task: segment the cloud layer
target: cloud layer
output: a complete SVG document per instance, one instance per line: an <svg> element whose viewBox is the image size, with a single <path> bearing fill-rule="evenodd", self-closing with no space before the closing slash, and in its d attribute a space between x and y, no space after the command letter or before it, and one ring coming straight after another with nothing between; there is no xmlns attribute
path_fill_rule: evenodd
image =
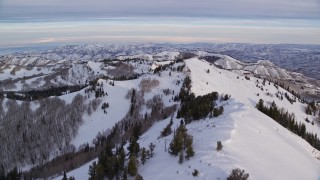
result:
<svg viewBox="0 0 320 180"><path fill-rule="evenodd" d="M3 0L0 9L0 20L17 19L31 20L46 19L60 19L64 18L68 19L97 18L120 17L135 17L139 16L154 17L197 17L248 18L282 18L315 19L320 19L320 0L314 0L232 0L158 0L72 0L22 0Z"/></svg>
<svg viewBox="0 0 320 180"><path fill-rule="evenodd" d="M113 41L144 41L167 42L237 42L260 43L289 43L320 44L320 0L192 0L86 0L0 0L0 47L23 46L38 44L44 44L57 43L62 44L85 43L101 43Z"/></svg>
<svg viewBox="0 0 320 180"><path fill-rule="evenodd" d="M294 20L278 21L264 21L260 22L255 20L207 19L205 20L193 19L165 20L157 19L156 21L145 19L132 19L128 20L122 19L121 20L111 21L100 20L82 21L52 22L10 23L0 25L0 47L35 45L48 44L48 43L69 44L99 43L119 41L160 42L220 42L265 43L292 43L315 44L320 44L319 30L320 26L310 26L310 21L298 21ZM301 27L295 27L295 23L299 23Z"/></svg>

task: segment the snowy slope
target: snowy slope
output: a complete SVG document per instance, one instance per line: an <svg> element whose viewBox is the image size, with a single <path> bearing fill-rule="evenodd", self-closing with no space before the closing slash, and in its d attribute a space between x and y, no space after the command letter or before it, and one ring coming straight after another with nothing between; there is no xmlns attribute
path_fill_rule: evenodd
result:
<svg viewBox="0 0 320 180"><path fill-rule="evenodd" d="M233 58L229 56L225 56L227 55L223 56L222 55L221 59L218 60L214 63L217 65L219 65L225 69L242 69L243 67L243 63L240 61Z"/></svg>
<svg viewBox="0 0 320 180"><path fill-rule="evenodd" d="M88 113L85 113L83 117L84 121L83 125L81 125L78 131L78 135L72 140L71 144L75 145L77 148L86 143L92 144L92 141L96 136L99 132L103 133L110 129L119 121L124 117L129 110L130 104L130 99L124 98L130 89L134 88L139 90L139 85L142 80L147 79L154 79L159 81L159 85L155 87L149 92L145 92L144 97L145 101L152 99L155 94L161 95L163 102L165 106L170 106L176 103L171 100L172 96L162 96L163 92L163 90L169 88L171 91L178 92L181 87L176 85L176 81L178 80L182 81L184 77L181 73L176 72L169 76L169 72L163 72L161 76L157 75L146 75L141 77L137 79L125 81L114 81L115 86L111 86L108 81L100 79L98 82L103 84L103 89L109 95L102 97L102 103L105 102L109 103L110 106L107 110L107 115L101 109L101 104L98 109L98 110L89 115ZM59 97L68 103L78 93L72 93ZM147 110L143 110L140 114L144 114ZM91 96L88 100L92 100L94 97ZM82 90L81 94L85 95Z"/></svg>
<svg viewBox="0 0 320 180"><path fill-rule="evenodd" d="M220 54L220 59L214 62L214 64L219 66L223 68L223 69L236 70L241 70L248 71L254 74L255 75L257 75L279 79L293 79L289 72L275 65L271 62L266 60L259 60L258 62L254 63L245 63L226 55L221 56Z"/></svg>
<svg viewBox="0 0 320 180"><path fill-rule="evenodd" d="M279 180L288 179L292 180L309 179L318 179L320 175L320 152L311 147L306 141L284 128L269 117L258 111L255 107L259 99L264 99L267 104L274 101L278 106L296 114L296 120L305 123L308 131L320 134L320 127L304 121L306 115L304 111L305 105L298 102L292 104L285 99L281 101L273 95L279 91L289 93L281 88L277 89L271 84L266 83L263 90L256 87L257 80L261 86L262 80L252 77L248 80L238 74L231 71L220 69L198 58L193 58L185 61L188 70L184 73L191 75L192 85L191 91L198 95L203 95L216 90L220 94L231 94L231 100L220 102L224 107L224 114L216 118L208 118L193 122L187 125L188 132L193 136L195 156L180 165L177 157L172 156L166 151L172 138L172 134L163 138L159 138L162 130L169 123L170 118L156 123L139 139L140 147L147 147L151 142L156 145L155 156L147 161L145 165L139 164L139 173L146 179L196 179L191 175L195 168L199 171L199 179L226 179L232 169L239 168L243 169L250 174L250 179L268 180L273 179ZM136 80L115 83L120 87L138 87L140 80L145 77L157 78L161 84L145 95L145 99L150 99L152 95L160 92L164 88L173 88L177 93L179 86L173 86L177 79L183 80L180 74L174 74L170 77L167 70L160 75L147 75ZM82 175L88 172L88 164L67 174L87 180L88 175ZM220 152L215 150L217 141L222 141L223 148ZM173 128L177 128L181 120L174 118ZM170 105L170 97L163 97L165 104ZM266 93L273 94L272 97Z"/></svg>
<svg viewBox="0 0 320 180"><path fill-rule="evenodd" d="M44 74L48 74L52 73L52 69L51 67L45 68L30 67L26 68L27 67L21 67L13 65L9 65L6 67L0 68L0 81L4 80L21 78L31 76L37 76Z"/></svg>
<svg viewBox="0 0 320 180"><path fill-rule="evenodd" d="M106 102L111 106L107 110L107 115L101 109L101 104L97 111L91 114L85 113L83 118L85 122L80 127L78 131L78 135L73 139L71 143L77 147L83 144L87 143L92 144L92 140L96 137L99 132L103 133L112 128L114 124L121 120L129 110L130 105L129 100L125 98L125 96L131 87L129 84L124 86L122 82L115 82L115 86L111 86L110 84L103 80L99 80L99 83L104 82L104 91L108 93L108 96L104 96L101 102Z"/></svg>
<svg viewBox="0 0 320 180"><path fill-rule="evenodd" d="M307 142L287 130L270 118L258 111L254 107L257 102L257 98L253 97L256 91L253 83L249 81L240 79L235 83L237 79L235 74L229 72L211 67L209 76L205 71L208 67L208 63L200 61L196 58L186 61L187 67L191 70L192 90L196 95L202 95L214 91L221 93L231 93L233 100L226 103L224 115L217 118L201 120L187 125L188 132L192 134L194 138L195 157L181 165L178 164L178 158L173 157L164 151L164 147L165 141L170 142L173 136L157 139L161 131L165 127L169 120L157 124L144 135L139 142L145 147L151 142L156 143L156 156L139 169L145 179L195 179L191 174L195 168L200 171L200 179L225 179L229 174L231 169L238 167L246 170L252 179L316 179L320 177L320 161L316 159L320 157L320 152L311 147ZM221 140L223 145L223 150L218 152L215 150L216 142ZM308 130L319 132L319 127L312 128L308 125ZM299 107L289 108L299 112ZM281 105L292 105L288 102ZM175 128L180 120L176 120Z"/></svg>
<svg viewBox="0 0 320 180"><path fill-rule="evenodd" d="M239 165L253 166L248 168L248 172L252 168L252 173L257 173L257 179L272 179L272 177L278 177L282 179L291 175L291 179L313 179L320 176L320 168L319 161L312 157L316 155L319 156L319 152L312 154L313 149L310 145L300 138L283 128L268 117L257 111L254 107L260 98L271 101L275 101L277 105L286 109L296 114L298 121L304 121L302 116L306 117L303 109L303 105L299 102L292 105L286 100L282 101L276 98L272 98L260 92L260 97L253 96L261 91L254 87L255 77L249 81L235 78L237 77L226 71L222 71L212 67L210 73L210 77L200 70L207 68L207 62L201 62L197 59L186 60L187 66L191 70L192 90L197 95L205 94L211 91L217 91L220 93L230 93L235 100L236 104L234 108L239 110L235 113L230 113L234 121L234 129L231 133L231 139L227 141L227 146L230 146L230 154L239 160ZM306 123L307 130L319 134L319 127ZM266 168L272 172L278 172L278 175L267 178L270 173L264 169ZM293 162L305 162L303 166L309 168L302 169ZM276 93L275 87L267 85L266 89L271 92ZM208 82L207 87L202 89L203 85L200 79ZM288 167L287 170L279 171L284 165ZM267 166L258 171L263 165ZM306 178L309 174L311 178ZM275 147L276 152L272 151ZM279 165L280 161L284 163ZM257 165L258 162L262 166ZM295 159L299 157L299 160Z"/></svg>
<svg viewBox="0 0 320 180"><path fill-rule="evenodd" d="M317 77L319 73L317 68L318 63L314 59L319 59L317 53L306 50L313 47L305 47L299 50L296 46L290 50L286 46L282 47L286 49L285 53L276 51L277 57L273 51L277 46L271 48L270 45L261 45L237 44L209 44L186 44L182 45L164 44L136 43L118 43L116 44L107 44L71 45L61 46L50 50L18 52L10 54L0 55L0 64L8 65L27 66L36 66L55 65L59 63L67 64L77 62L98 61L117 58L122 60L127 59L140 59L158 61L165 61L178 59L184 56L184 53L193 53L199 56L214 56L222 58L215 62L215 64L225 69L236 70L244 70L241 72L251 72L253 75L262 76L291 81L306 82L301 84L296 84L295 87L304 98L310 100L319 100L320 90L320 81L315 79L306 77L302 74L289 72L288 69L293 70L307 74L314 74L310 77ZM250 59L250 51L263 52L262 56L255 60ZM10 84L6 90L20 90L21 85L16 85L20 87L15 87ZM272 57L262 58L269 53L273 54ZM306 87L306 84L311 84L315 86L311 88ZM250 63L238 61L239 60L252 62ZM52 82L49 86L58 84ZM243 58L242 53L248 54ZM266 49L271 50L271 52L265 52ZM275 66L275 64L280 65L282 68ZM295 59L294 64L290 61ZM240 48L235 51L235 47ZM304 90L299 89L303 86ZM1 66L0 68L0 76L1 74ZM253 56L258 55L253 53ZM304 62L306 58L308 61ZM285 66L287 70L283 69ZM236 59L231 57L237 57ZM296 62L298 58L299 62Z"/></svg>
<svg viewBox="0 0 320 180"><path fill-rule="evenodd" d="M307 116L304 109L307 105L297 102L292 104L284 98L282 101L274 96L279 91L285 93L285 92L290 93L280 87L278 91L274 86L272 82L270 85L266 82L263 92L260 88L256 87L256 81L258 80L261 86L262 80L254 77L250 77L250 80L246 80L244 76L240 76L232 72L217 68L213 66L209 66L207 62L198 60L197 57L186 61L187 67L194 73L191 77L192 82L197 84L192 85L192 91L197 95L203 95L213 91L217 91L218 93L231 94L231 96L242 103L254 108L258 102L259 99L263 99L265 101L271 103L273 100L278 106L288 110L289 113L293 113L296 115L297 121L306 122L304 121ZM310 123L306 123L307 131L313 132L319 134L320 134L320 128L315 125L311 125ZM267 95L268 92L273 95L273 97ZM207 69L211 70L210 71L209 75L206 71ZM259 93L259 96L256 95Z"/></svg>
<svg viewBox="0 0 320 180"><path fill-rule="evenodd" d="M194 149L196 153L194 157L180 165L177 158L164 151L165 147L165 141L167 141L167 146L173 136L157 139L163 128L168 124L169 120L154 125L140 140L140 145L146 147L151 142L156 143L155 157L148 161L145 165L140 167L139 172L146 179L195 179L191 174L195 168L200 172L200 179L225 179L229 174L231 169L238 167L246 170L250 175L251 179L317 179L320 175L320 162L313 157L320 154L312 153L313 149L305 141L289 132L269 118L257 111L253 111L244 105L233 100L229 104L225 106L226 112L221 117L210 119L202 120L187 125L188 131L194 138ZM219 152L215 150L217 141L222 141L223 149ZM179 120L176 120L175 127L178 126Z"/></svg>
<svg viewBox="0 0 320 180"><path fill-rule="evenodd" d="M99 61L105 58L116 58L120 60L135 59L140 60L120 62L132 67L132 72L139 75L138 79L114 82L114 86L110 85L108 80L98 80L99 83L103 83L103 88L107 95L100 98L101 102L96 111L84 113L83 117L84 121L71 143L77 148L86 143L92 144L98 133L105 133L126 115L130 107L130 99L125 99L126 95L131 88L140 89L139 84L145 79L157 80L159 84L144 94L144 102L151 100L154 95L160 95L165 106L170 106L178 103L173 101L173 97L179 92L183 80L186 75L190 75L192 82L191 91L198 95L204 95L211 92L216 91L220 94L231 94L231 100L223 103L225 111L223 115L216 118L201 120L187 125L188 131L194 138L194 149L197 155L181 165L177 163L178 159L165 152L165 143L169 144L173 135L163 138L159 138L161 130L169 123L169 119L158 122L139 139L140 146L145 147L151 142L156 143L155 157L149 160L146 165L140 165L139 172L145 179L193 179L192 173L195 168L200 171L199 179L225 179L233 168L239 167L246 170L252 179L316 179L320 177L320 152L311 147L306 141L287 130L265 115L258 111L255 107L259 99L263 99L267 105L274 101L278 107L282 107L290 113L294 113L297 121L305 123L307 132L311 132L320 135L320 128L318 124L306 123L305 118L312 120L316 117L304 114L306 105L299 102L291 103L285 98L281 100L275 96L277 92L292 94L281 88L277 89L273 84L266 83L262 86L262 80L251 75L303 81L305 77L298 73L293 73L278 67L269 61L259 61L255 63L245 63L226 55L215 54L202 51L191 52L199 56L185 60L186 67L183 72L172 71L185 64L183 62L177 63L163 71L153 74L152 73L155 68L173 63L177 58L183 57L183 54L171 48L155 48L147 44L137 45L123 44L125 45L100 45L66 46L40 53L33 52L1 56L0 61L5 63L0 66L0 82L12 78L14 86L0 87L0 89L18 91L30 88L38 88L67 85L83 85L96 78L109 75L110 70L117 68L117 64L112 61ZM58 97L69 103L78 94L85 96L87 105L95 99L94 94L86 94L85 89ZM92 163L88 163L80 168L73 171L67 175L73 175L78 179L87 179L88 166ZM220 58L211 64L201 58L207 56L214 56ZM217 141L222 141L223 147L222 151L217 152L215 149ZM150 113L150 109L145 106L141 108L141 114ZM105 114L101 107L104 102L110 105ZM165 89L175 92L169 95L164 95ZM174 119L174 127L178 126L180 119ZM250 80L246 79L244 75L249 72ZM127 71L121 73L130 74ZM71 59L75 63L70 63Z"/></svg>

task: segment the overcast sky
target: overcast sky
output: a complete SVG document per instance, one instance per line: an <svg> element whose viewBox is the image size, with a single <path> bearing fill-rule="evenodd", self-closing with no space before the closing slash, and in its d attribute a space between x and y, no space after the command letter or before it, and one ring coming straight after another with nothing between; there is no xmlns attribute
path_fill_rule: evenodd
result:
<svg viewBox="0 0 320 180"><path fill-rule="evenodd" d="M0 0L0 47L26 46L33 45L44 45L52 43L63 44L86 43L100 43L118 41L185 42L237 42L260 43L289 43L320 44L320 0L156 0L39 0Z"/></svg>

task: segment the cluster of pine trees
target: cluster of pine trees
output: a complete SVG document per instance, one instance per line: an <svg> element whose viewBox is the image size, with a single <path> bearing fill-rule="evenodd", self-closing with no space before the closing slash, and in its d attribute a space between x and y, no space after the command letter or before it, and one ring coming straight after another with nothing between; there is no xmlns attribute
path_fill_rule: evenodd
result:
<svg viewBox="0 0 320 180"><path fill-rule="evenodd" d="M86 87L87 86L77 85L75 86L67 86L57 87L53 87L49 89L43 90L34 90L26 92L19 92L19 93L11 91L5 93L7 98L10 99L14 100L29 101L39 100L52 96L60 96L68 92L69 93L75 92L80 90Z"/></svg>
<svg viewBox="0 0 320 180"><path fill-rule="evenodd" d="M163 130L161 133L161 137L165 137L171 134L172 132L171 126L173 125L173 120L172 117L169 123Z"/></svg>
<svg viewBox="0 0 320 180"><path fill-rule="evenodd" d="M189 158L194 156L195 152L194 152L192 144L193 144L193 137L187 133L187 130L182 120L181 119L180 126L175 130L173 138L169 146L169 153L175 156L179 155L179 161L178 161L180 164L184 162L184 159L188 160Z"/></svg>
<svg viewBox="0 0 320 180"><path fill-rule="evenodd" d="M102 80L100 84L98 81L98 79L93 81L92 81L88 84L90 84L90 88L89 86L85 91L86 94L94 92L93 93L95 94L95 98L103 97L108 94L106 93L108 92L105 92L103 87L104 85Z"/></svg>
<svg viewBox="0 0 320 180"><path fill-rule="evenodd" d="M216 56L202 56L201 59L203 59L207 61L212 64L218 60L221 59L220 57Z"/></svg>
<svg viewBox="0 0 320 180"><path fill-rule="evenodd" d="M232 169L230 174L227 178L227 180L247 180L249 177L249 173L246 173L245 171L238 168L234 169Z"/></svg>
<svg viewBox="0 0 320 180"><path fill-rule="evenodd" d="M170 67L170 71L174 71L173 72L177 70L179 72L181 72L185 66L186 65L179 66L176 68L171 66L178 62L175 61L173 62L172 62L168 64L160 65L156 68L154 70L154 74L158 73L162 71L168 70Z"/></svg>
<svg viewBox="0 0 320 180"><path fill-rule="evenodd" d="M317 149L320 150L320 140L317 136L317 134L314 134L306 131L306 127L304 123L299 122L299 124L295 119L295 118L294 114L290 114L282 108L278 108L276 104L273 102L269 107L265 105L264 106L264 102L261 98L256 106L257 109L273 119L281 125L304 139L312 146Z"/></svg>
<svg viewBox="0 0 320 180"><path fill-rule="evenodd" d="M184 81L181 89L179 95L174 98L175 101L180 100L181 104L180 109L179 109L177 114L177 118L184 118L186 123L189 123L194 120L198 120L206 117L210 114L210 117L214 116L216 117L222 114L224 110L222 106L220 107L215 107L216 105L215 101L218 100L219 95L217 92L213 92L206 95L200 96L195 97L194 93L191 93L190 88L191 90L191 81L190 77L187 76ZM226 97L227 100L230 97Z"/></svg>
<svg viewBox="0 0 320 180"><path fill-rule="evenodd" d="M107 113L106 109L109 108L109 103L104 102L101 107L105 114L107 114Z"/></svg>
<svg viewBox="0 0 320 180"><path fill-rule="evenodd" d="M110 179L114 179L112 178L116 177L120 178L120 171L123 172L125 167L125 160L126 156L125 151L122 145L115 150L115 152L113 152L112 148L114 147L109 144L108 143L105 147L103 152L99 154L99 158L98 165L95 161L89 168L89 175L91 180L99 180L104 178L105 176L109 178Z"/></svg>
<svg viewBox="0 0 320 180"><path fill-rule="evenodd" d="M141 125L136 124L133 128L128 148L127 147L128 153L124 148L125 142L118 146L112 145L111 140L107 141L104 149L102 153L101 152L98 159L98 163L94 162L89 168L89 180L102 180L105 176L109 179L122 179L126 180L129 176L132 177L138 177L136 176L142 177L138 173L138 167L140 163L144 165L148 159L152 158L154 154L155 145L152 143L149 144L149 149L144 147L140 148L140 146L137 141L141 134ZM113 136L111 135L109 138Z"/></svg>

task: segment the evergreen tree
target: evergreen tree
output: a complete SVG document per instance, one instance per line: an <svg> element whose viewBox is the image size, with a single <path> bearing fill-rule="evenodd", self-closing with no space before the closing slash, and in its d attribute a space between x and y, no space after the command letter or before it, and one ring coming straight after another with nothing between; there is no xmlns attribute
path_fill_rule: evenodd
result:
<svg viewBox="0 0 320 180"><path fill-rule="evenodd" d="M247 180L249 178L249 174L247 173L245 173L245 171L238 168L234 169L231 171L231 173L227 179L228 180Z"/></svg>
<svg viewBox="0 0 320 180"><path fill-rule="evenodd" d="M187 133L187 129L185 127L184 123L181 123L179 127L177 129L174 134L174 136L169 146L169 153L176 156L179 155L179 161L177 162L181 163L184 161L184 157L180 157L183 156L185 152L187 161L190 157L194 156L195 153L192 146L193 140L192 136Z"/></svg>
<svg viewBox="0 0 320 180"><path fill-rule="evenodd" d="M107 162L105 168L105 174L109 179L113 179L117 174L119 169L119 164L117 160L117 158L114 154L113 156L111 156L107 158Z"/></svg>
<svg viewBox="0 0 320 180"><path fill-rule="evenodd" d="M256 108L260 111L262 111L264 107L264 102L261 98L256 106Z"/></svg>
<svg viewBox="0 0 320 180"><path fill-rule="evenodd" d="M174 155L178 155L178 153L182 150L183 144L183 140L177 129L177 132L174 134L173 139L170 144L169 147L169 153Z"/></svg>
<svg viewBox="0 0 320 180"><path fill-rule="evenodd" d="M128 147L129 152L131 156L137 156L139 152L140 148L140 147L139 143L138 143L136 138L134 137L133 136L130 140L130 143Z"/></svg>
<svg viewBox="0 0 320 180"><path fill-rule="evenodd" d="M186 155L186 157L187 161L190 157L194 156L195 153L192 146L190 145L191 146L187 146Z"/></svg>
<svg viewBox="0 0 320 180"><path fill-rule="evenodd" d="M193 170L195 171L191 174L194 176L198 176L199 175L199 171L196 169Z"/></svg>
<svg viewBox="0 0 320 180"><path fill-rule="evenodd" d="M188 161L190 157L193 157L195 153L192 146L193 140L192 136L191 136L187 134L185 134L185 141L184 139L186 150L186 158Z"/></svg>
<svg viewBox="0 0 320 180"><path fill-rule="evenodd" d="M149 145L150 157L152 158L154 154L155 144L151 143Z"/></svg>
<svg viewBox="0 0 320 180"><path fill-rule="evenodd" d="M220 151L223 147L221 141L217 141L217 148L216 146L217 151Z"/></svg>
<svg viewBox="0 0 320 180"><path fill-rule="evenodd" d="M173 120L171 119L168 125L165 127L161 133L161 136L164 137L170 135L172 132L171 126L173 125Z"/></svg>
<svg viewBox="0 0 320 180"><path fill-rule="evenodd" d="M144 165L146 161L147 157L147 153L145 148L143 147L141 151L141 159L140 159L142 164Z"/></svg>
<svg viewBox="0 0 320 180"><path fill-rule="evenodd" d="M135 123L133 130L133 134L132 134L135 139L138 140L141 134L141 127L142 127L141 123Z"/></svg>
<svg viewBox="0 0 320 180"><path fill-rule="evenodd" d="M125 160L126 156L125 151L123 147L124 146L121 146L119 154L119 163L120 169L124 169L125 164Z"/></svg>
<svg viewBox="0 0 320 180"><path fill-rule="evenodd" d="M105 174L105 170L103 169L105 169L103 164L98 163L96 170L96 176L98 180L100 180L104 179Z"/></svg>
<svg viewBox="0 0 320 180"><path fill-rule="evenodd" d="M138 171L138 166L137 168L138 164L135 156L131 156L128 163L128 173L130 176L134 176L136 175Z"/></svg>
<svg viewBox="0 0 320 180"><path fill-rule="evenodd" d="M64 171L62 180L68 180L67 176L66 171Z"/></svg>
<svg viewBox="0 0 320 180"><path fill-rule="evenodd" d="M96 180L97 179L97 175L96 171L97 165L95 160L92 164L92 165L89 166L89 173L88 171L89 176L89 180Z"/></svg>

